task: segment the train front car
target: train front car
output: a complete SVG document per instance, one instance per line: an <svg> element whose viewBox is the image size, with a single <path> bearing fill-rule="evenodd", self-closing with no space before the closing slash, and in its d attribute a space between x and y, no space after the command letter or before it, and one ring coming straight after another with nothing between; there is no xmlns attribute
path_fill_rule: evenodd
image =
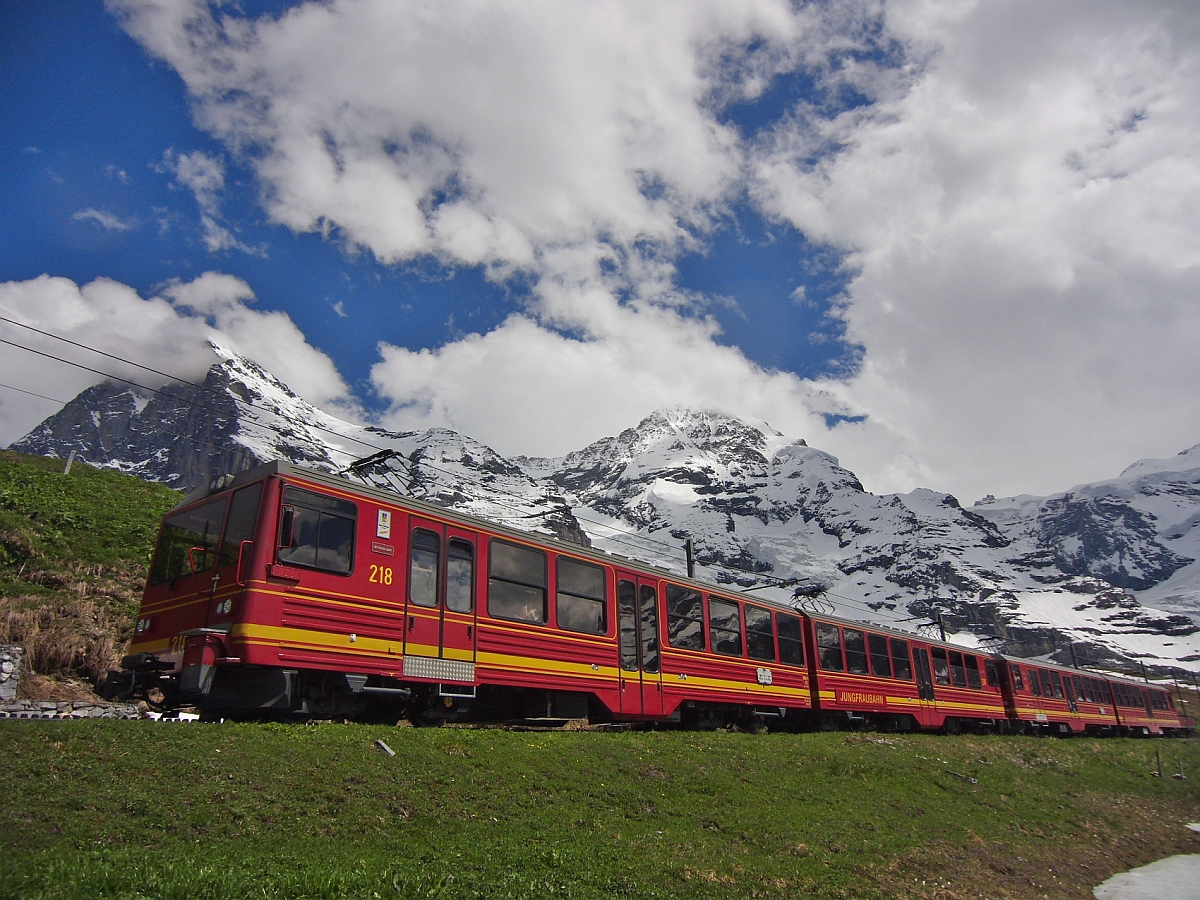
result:
<svg viewBox="0 0 1200 900"><path fill-rule="evenodd" d="M163 518L128 656L123 657L121 673L110 673L105 692L114 697L144 696L170 710L210 690L216 666L236 658L230 639L233 625L244 613L249 597L248 579L256 555L270 539L262 533L265 525L260 516L266 485L263 479L241 478L223 490L220 481L198 497L192 495Z"/></svg>

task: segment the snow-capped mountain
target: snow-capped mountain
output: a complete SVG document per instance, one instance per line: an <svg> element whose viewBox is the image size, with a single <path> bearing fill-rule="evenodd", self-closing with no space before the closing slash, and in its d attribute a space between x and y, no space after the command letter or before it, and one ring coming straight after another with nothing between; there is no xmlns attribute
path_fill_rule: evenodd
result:
<svg viewBox="0 0 1200 900"><path fill-rule="evenodd" d="M384 454L351 476L510 525L581 541L683 573L685 540L694 541L699 577L812 608L911 629L928 626L936 616L960 643L1003 647L1010 653L1097 662L1140 659L1151 665L1200 671L1200 540L1200 445L1170 460L1140 460L1116 478L1047 497L988 498L966 509L951 495L921 488L906 494L872 495L833 456L781 435L765 423L684 409L660 410L628 430L559 459L504 459L484 445L444 428L403 434L351 423L318 410L246 358L218 350L222 357L201 385L170 385L150 397L113 383L90 388L12 447L17 450L64 457L72 450L86 460L186 489L268 459L283 458L326 471L344 471L355 459Z"/></svg>
<svg viewBox="0 0 1200 900"><path fill-rule="evenodd" d="M481 443L446 429L399 433L351 423L317 409L252 361L214 346L222 361L212 366L201 385L171 383L147 398L133 388L109 382L89 388L10 447L17 451L64 458L72 451L82 460L189 491L225 473L236 472L268 460L283 459L326 472L342 472L356 461L381 454L387 458L356 469L353 478L496 521L584 543L588 539L562 498Z"/></svg>

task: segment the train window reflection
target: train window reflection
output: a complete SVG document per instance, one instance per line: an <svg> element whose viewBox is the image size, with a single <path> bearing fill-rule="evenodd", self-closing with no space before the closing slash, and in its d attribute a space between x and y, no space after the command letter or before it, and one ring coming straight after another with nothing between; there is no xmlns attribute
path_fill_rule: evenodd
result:
<svg viewBox="0 0 1200 900"><path fill-rule="evenodd" d="M892 674L888 649L887 637L874 634L868 634L868 645L872 674L877 677L890 678Z"/></svg>
<svg viewBox="0 0 1200 900"><path fill-rule="evenodd" d="M490 561L488 595L488 612L494 617L545 625L547 617L547 592L546 557L544 551L494 540L490 543Z"/></svg>
<svg viewBox="0 0 1200 900"><path fill-rule="evenodd" d="M804 658L802 628L800 618L780 613L776 614L779 646L779 659L781 663L797 665L804 665Z"/></svg>
<svg viewBox="0 0 1200 900"><path fill-rule="evenodd" d="M909 648L907 641L901 639L894 638L890 639L894 677L900 680L912 681L912 676Z"/></svg>
<svg viewBox="0 0 1200 900"><path fill-rule="evenodd" d="M438 575L440 567L440 537L433 532L423 529L414 529L411 540L411 556L409 586L409 600L417 606L432 608L438 606Z"/></svg>
<svg viewBox="0 0 1200 900"><path fill-rule="evenodd" d="M556 616L559 627L568 630L598 635L607 633L606 606L606 586L604 570L599 566L559 556L556 566L557 589Z"/></svg>
<svg viewBox="0 0 1200 900"><path fill-rule="evenodd" d="M451 538L448 548L446 596L446 609L457 612L470 612L473 607L473 592L474 574L473 545L466 541Z"/></svg>
<svg viewBox="0 0 1200 900"><path fill-rule="evenodd" d="M284 534L278 554L279 562L339 574L349 574L352 568L354 536L357 513L357 506L351 502L288 486L284 488L283 507L285 524L290 519L290 535Z"/></svg>
<svg viewBox="0 0 1200 900"><path fill-rule="evenodd" d="M964 662L968 686L973 689L981 689L982 685L978 668L978 661L975 656L968 654L964 654Z"/></svg>
<svg viewBox="0 0 1200 900"><path fill-rule="evenodd" d="M849 673L856 674L868 674L867 659L865 640L863 631L846 628L843 632L846 668Z"/></svg>
<svg viewBox="0 0 1200 900"><path fill-rule="evenodd" d="M748 657L755 660L773 662L775 658L774 637L770 610L763 609L747 604L745 608L747 651Z"/></svg>
<svg viewBox="0 0 1200 900"><path fill-rule="evenodd" d="M727 655L742 656L741 627L738 606L735 602L720 600L714 597L709 598L709 614L712 648L715 652Z"/></svg>
<svg viewBox="0 0 1200 900"><path fill-rule="evenodd" d="M704 650L704 630L702 596L698 590L669 584L666 587L667 623L668 641L671 646L681 649Z"/></svg>
<svg viewBox="0 0 1200 900"><path fill-rule="evenodd" d="M816 623L816 640L818 657L821 669L840 672L844 670L840 632L836 625L821 623Z"/></svg>

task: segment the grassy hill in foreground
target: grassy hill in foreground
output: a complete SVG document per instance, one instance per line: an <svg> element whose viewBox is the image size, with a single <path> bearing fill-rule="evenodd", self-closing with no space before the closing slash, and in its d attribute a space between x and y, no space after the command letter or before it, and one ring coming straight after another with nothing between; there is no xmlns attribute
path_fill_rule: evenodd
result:
<svg viewBox="0 0 1200 900"><path fill-rule="evenodd" d="M0 898L446 898L968 898L1086 898L1108 875L1172 854L1200 850L1200 838L1184 826L1200 818L1200 786L1169 777L1182 758L1186 771L1200 773L1200 742L825 733L800 735L675 732L553 733L341 725L305 726L84 721L0 723L6 761L0 776ZM1163 755L1167 778L1151 777L1156 750ZM390 758L374 744L385 740L397 754Z"/></svg>
<svg viewBox="0 0 1200 900"><path fill-rule="evenodd" d="M63 461L0 450L0 643L20 644L26 647L25 669L43 675L83 677L95 684L116 664L130 636L160 517L180 500L178 491L75 461L68 476L63 474Z"/></svg>

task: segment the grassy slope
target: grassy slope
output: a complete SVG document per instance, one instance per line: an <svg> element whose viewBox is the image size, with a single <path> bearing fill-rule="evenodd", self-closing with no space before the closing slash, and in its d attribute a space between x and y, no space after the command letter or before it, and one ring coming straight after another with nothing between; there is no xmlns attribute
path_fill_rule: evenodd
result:
<svg viewBox="0 0 1200 900"><path fill-rule="evenodd" d="M1200 742L860 735L856 734L764 735L671 732L545 733L348 726L212 725L99 722L0 723L6 765L0 768L0 898L96 898L573 897L1084 898L1109 874L1177 852L1196 852L1200 839L1183 825L1200 817L1200 788L1189 782L1149 777L1156 750L1200 775ZM398 753L390 758L373 745L379 737Z"/></svg>
<svg viewBox="0 0 1200 900"><path fill-rule="evenodd" d="M25 645L27 665L40 674L81 676L96 682L119 658L130 634L160 516L181 499L177 491L107 470L101 470L76 462L67 476L62 475L64 462L0 450L0 642Z"/></svg>

